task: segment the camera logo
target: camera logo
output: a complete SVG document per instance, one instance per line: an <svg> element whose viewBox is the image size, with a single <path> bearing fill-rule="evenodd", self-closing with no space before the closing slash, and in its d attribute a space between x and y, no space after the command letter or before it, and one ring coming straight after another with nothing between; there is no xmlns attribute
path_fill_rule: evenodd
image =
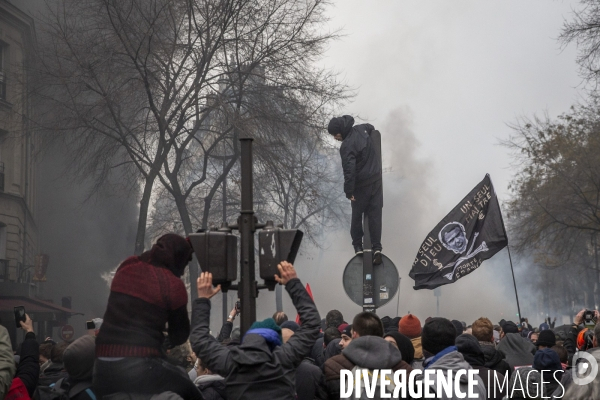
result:
<svg viewBox="0 0 600 400"><path fill-rule="evenodd" d="M572 365L575 365L573 377L573 382L578 385L586 385L592 382L596 377L599 369L597 360L590 354L586 352L580 352L576 353L573 357Z"/></svg>

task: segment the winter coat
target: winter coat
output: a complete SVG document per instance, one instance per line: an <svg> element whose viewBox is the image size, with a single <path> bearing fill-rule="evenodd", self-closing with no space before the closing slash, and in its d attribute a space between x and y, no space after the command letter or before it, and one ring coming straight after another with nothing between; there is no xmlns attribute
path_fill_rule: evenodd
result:
<svg viewBox="0 0 600 400"><path fill-rule="evenodd" d="M31 398L38 384L40 374L39 355L39 344L36 340L36 336L32 331L26 334L25 339L21 346L20 361L15 376L21 379L27 390Z"/></svg>
<svg viewBox="0 0 600 400"><path fill-rule="evenodd" d="M497 348L499 350L506 356L506 360L512 371L515 367L522 366L529 366L533 364L533 360L536 349L532 342L527 339L522 337L517 333L508 333L500 342Z"/></svg>
<svg viewBox="0 0 600 400"><path fill-rule="evenodd" d="M324 339L322 335L320 335L320 336L316 341L311 350L310 357L314 360L316 365L320 368L322 368L324 361L324 356L325 350L323 347L324 343Z"/></svg>
<svg viewBox="0 0 600 400"><path fill-rule="evenodd" d="M217 338L217 341L222 342L226 340L231 338L231 334L233 329L233 322L227 321L223 324L223 325Z"/></svg>
<svg viewBox="0 0 600 400"><path fill-rule="evenodd" d="M480 342L479 343L484 354L485 360L484 366L510 378L512 370L507 362L506 362L504 353L498 350L497 349L495 344L491 342Z"/></svg>
<svg viewBox="0 0 600 400"><path fill-rule="evenodd" d="M334 339L330 342L325 350L324 355L324 360L323 364L330 358L334 357L342 352L341 348L339 344L341 340L340 338L335 338L337 339ZM323 367L322 365L321 368Z"/></svg>
<svg viewBox="0 0 600 400"><path fill-rule="evenodd" d="M353 127L343 141L340 150L344 175L344 191L349 199L359 187L363 187L376 182L381 179L382 170L381 161L378 156L370 135L374 128L371 124L361 124Z"/></svg>
<svg viewBox="0 0 600 400"><path fill-rule="evenodd" d="M38 383L39 386L49 386L54 383L56 383L60 379L64 378L64 379L68 378L68 374L64 368L63 363L53 363L44 371L44 373L40 375Z"/></svg>
<svg viewBox="0 0 600 400"><path fill-rule="evenodd" d="M474 336L467 334L461 334L456 339L456 346L458 350L473 369L477 370L479 375L483 381L485 387L486 393L490 395L489 400L501 400L506 393L506 386L504 383L504 376L496 371L485 367L485 357L480 345L476 338Z"/></svg>
<svg viewBox="0 0 600 400"><path fill-rule="evenodd" d="M352 340L348 346L342 352L342 354L333 357L325 361L324 370L328 394L329 399L336 399L340 398L340 376L341 370L345 369L352 370L355 366L368 369L390 369L394 371L403 369L407 371L407 378L412 369L402 358L400 352L392 344L377 336L363 336ZM375 390L375 395L380 396L380 390Z"/></svg>
<svg viewBox="0 0 600 400"><path fill-rule="evenodd" d="M225 377L227 388L227 396L229 400L262 398L272 400L293 398L295 394L295 370L312 347L319 334L320 317L315 305L299 279L292 279L286 284L286 288L299 315L302 322L301 326L286 343L271 350L265 339L257 334L248 334L244 337L241 345L233 347L222 346L209 332L210 312L211 302L205 298L198 298L192 305L192 332L189 338L194 351L212 372Z"/></svg>
<svg viewBox="0 0 600 400"><path fill-rule="evenodd" d="M324 375L321 369L310 359L305 358L296 369L296 388L297 400L312 400L316 399L323 400L327 400L327 394Z"/></svg>
<svg viewBox="0 0 600 400"><path fill-rule="evenodd" d="M3 399L8 392L15 374L16 370L10 338L7 330L5 327L0 325L0 399Z"/></svg>
<svg viewBox="0 0 600 400"><path fill-rule="evenodd" d="M453 378L459 370L470 370L472 368L465 360L462 354L454 349L457 349L453 347L446 350L453 349L439 358L434 357L433 360L425 363L425 370L439 370L444 371L446 378L449 376L448 371L453 371ZM463 397L467 399L487 399L487 395L484 383L481 377L475 374L474 378L478 381L473 390L475 397ZM460 378L460 391L464 394L468 394L468 374L463 374ZM456 385L452 385L452 393L453 397L447 397L445 391L441 389L441 395L440 400L450 400L459 399L458 395L455 391ZM429 392L433 393L436 392L436 380L434 379L430 386ZM424 375L417 375L418 380L422 380L424 385L427 382L423 379ZM422 389L425 393L425 388Z"/></svg>
<svg viewBox="0 0 600 400"><path fill-rule="evenodd" d="M227 400L226 389L225 381L223 377L219 375L211 374L213 375L202 375L197 377L194 381L194 383L198 388L202 394L204 400Z"/></svg>

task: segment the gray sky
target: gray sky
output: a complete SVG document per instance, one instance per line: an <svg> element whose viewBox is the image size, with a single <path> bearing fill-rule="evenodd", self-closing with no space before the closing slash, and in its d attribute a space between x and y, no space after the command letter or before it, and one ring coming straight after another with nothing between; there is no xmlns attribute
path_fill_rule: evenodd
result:
<svg viewBox="0 0 600 400"><path fill-rule="evenodd" d="M497 144L512 132L507 126L519 117L547 114L553 117L565 111L582 96L577 72L575 47L561 49L557 41L564 19L568 19L577 1L533 0L529 1L339 0L330 8L331 28L343 28L344 37L332 44L326 54L325 65L341 72L345 82L359 90L356 98L342 112L363 117L382 131L384 166L393 168L384 178L384 252L394 260L402 277L399 313L413 312L423 319L436 313L435 299L431 290L414 291L408 273L419 245L428 232L489 172L501 201L509 197L508 184L514 171L508 151ZM515 319L516 306L506 251L502 251L478 270L454 284L442 287L441 315L471 322L483 314L497 321L502 317ZM344 265L352 255L349 233L344 231L332 236L320 263L317 252L298 265L301 277L310 282L321 312L337 307L350 319L361 307L348 305L347 296L339 293ZM542 316L534 316L536 295L519 286L522 313L539 324ZM377 314L395 315L397 304L395 299ZM523 264L517 267L517 283L520 274L536 272Z"/></svg>

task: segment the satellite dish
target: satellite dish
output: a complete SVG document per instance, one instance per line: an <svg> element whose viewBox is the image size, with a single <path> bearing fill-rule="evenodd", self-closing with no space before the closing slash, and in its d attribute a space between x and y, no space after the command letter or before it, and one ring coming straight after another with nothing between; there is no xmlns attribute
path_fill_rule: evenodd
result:
<svg viewBox="0 0 600 400"><path fill-rule="evenodd" d="M382 255L382 264L373 266L373 290L374 296L373 303L376 309L390 302L398 291L400 280L396 266L393 263L387 256ZM363 307L363 255L355 255L348 263L345 268L343 275L343 285L346 293L351 300L356 304Z"/></svg>

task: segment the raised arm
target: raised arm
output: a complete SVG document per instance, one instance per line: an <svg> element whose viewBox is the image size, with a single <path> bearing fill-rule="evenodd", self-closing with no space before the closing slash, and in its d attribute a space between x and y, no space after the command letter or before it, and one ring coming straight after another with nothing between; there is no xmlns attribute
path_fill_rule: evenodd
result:
<svg viewBox="0 0 600 400"><path fill-rule="evenodd" d="M225 377L228 375L233 365L230 354L229 349L222 345L211 335L209 329L211 304L210 299L220 291L220 285L215 288L212 285L212 274L203 272L197 280L197 285L198 297L192 305L192 328L190 338L191 345L198 358L213 372Z"/></svg>
<svg viewBox="0 0 600 400"><path fill-rule="evenodd" d="M303 358L309 354L313 346L319 335L320 325L320 316L316 307L313 301L297 276L293 265L284 261L278 265L281 277L275 276L277 281L285 286L300 317L301 324L299 329L295 333L281 348L281 361L283 365L295 366L299 365Z"/></svg>

